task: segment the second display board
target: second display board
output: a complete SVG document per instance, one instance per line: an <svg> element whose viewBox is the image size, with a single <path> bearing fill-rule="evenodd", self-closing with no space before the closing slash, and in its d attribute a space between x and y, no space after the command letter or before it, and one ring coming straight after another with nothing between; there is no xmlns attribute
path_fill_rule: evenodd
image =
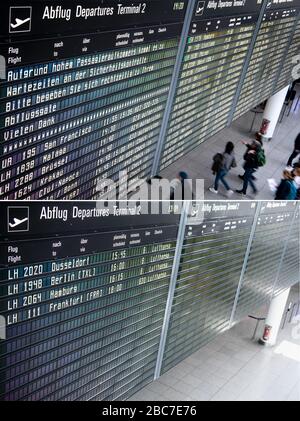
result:
<svg viewBox="0 0 300 421"><path fill-rule="evenodd" d="M233 7L226 9L210 9L209 2L201 12L198 6L195 10L190 29L172 112L166 137L161 162L161 169L166 167L226 126L245 60L251 42L261 6L255 1L247 1L244 6Z"/></svg>
<svg viewBox="0 0 300 421"><path fill-rule="evenodd" d="M282 87L287 86L292 80L292 59L299 48L297 41L296 25L299 20L300 2L296 0L283 2L261 2L249 0L245 2L226 2L228 6L222 6L222 2L198 2L194 11L171 115L162 153L160 168L165 168L231 123L232 118L237 118L265 100Z"/></svg>
<svg viewBox="0 0 300 421"><path fill-rule="evenodd" d="M273 294L278 293L299 282L299 205L295 202L267 202L261 205L257 202L199 202L190 214L141 214L139 207L104 209L95 202L50 202L0 202L0 321L5 320L5 338L0 328L0 400L44 401L49 400L125 400L159 376L249 314L268 304Z"/></svg>
<svg viewBox="0 0 300 421"><path fill-rule="evenodd" d="M132 190L142 179L155 175L229 124L232 119L238 117L291 81L292 61L298 50L300 0L264 2L253 0L238 1L150 0L141 3L128 1L104 0L100 8L96 0L90 0L85 6L66 0L60 6L54 7L51 2L38 0L1 3L0 11L0 200L33 199L99 199L102 179L122 182L121 172L126 171Z"/></svg>

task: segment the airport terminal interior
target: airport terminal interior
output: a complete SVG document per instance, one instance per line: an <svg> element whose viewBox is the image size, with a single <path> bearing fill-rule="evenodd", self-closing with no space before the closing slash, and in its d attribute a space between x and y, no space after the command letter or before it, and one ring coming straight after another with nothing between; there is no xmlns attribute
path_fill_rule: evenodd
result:
<svg viewBox="0 0 300 421"><path fill-rule="evenodd" d="M152 202L145 203L142 211L131 204L127 213L119 207L104 208L95 202L72 201L0 202L0 249L1 313L6 322L6 331L1 330L1 396L2 400L51 401L155 400L159 397L164 400L257 399L281 400L299 398L300 362L300 339L299 324L300 296L299 201L230 201L184 202L183 206L166 215L161 202L154 214Z"/></svg>
<svg viewBox="0 0 300 421"><path fill-rule="evenodd" d="M129 399L135 401L219 401L300 401L300 382L299 369L300 341L292 333L296 325L291 323L291 315L285 312L277 341L277 345L271 349L258 346L256 340L263 334L262 326L255 332L256 322L250 318L244 320L226 332L220 335L184 360L157 380L151 383ZM292 289L288 299L289 303L299 302L299 285ZM257 318L265 316L267 309L262 307L256 314Z"/></svg>
<svg viewBox="0 0 300 421"><path fill-rule="evenodd" d="M179 401L300 401L300 0L122 0L62 0L57 4L47 0L4 0L0 8L0 401L98 401L146 402Z"/></svg>

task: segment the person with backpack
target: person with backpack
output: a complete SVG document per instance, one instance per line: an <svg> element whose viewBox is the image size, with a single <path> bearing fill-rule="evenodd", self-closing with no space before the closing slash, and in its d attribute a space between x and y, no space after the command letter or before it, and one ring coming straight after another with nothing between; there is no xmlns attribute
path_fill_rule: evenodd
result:
<svg viewBox="0 0 300 421"><path fill-rule="evenodd" d="M295 158L300 154L300 133L299 133L295 140L293 153L291 155L288 160L287 165L288 167L292 166L292 163Z"/></svg>
<svg viewBox="0 0 300 421"><path fill-rule="evenodd" d="M243 144L246 145L246 146L248 150L254 148L256 149L257 153L258 167L262 167L262 166L266 165L266 159L265 152L263 148L263 144L261 139L260 138L256 138L256 140L255 140L250 144L247 142L242 141ZM256 179L256 177L252 174L251 178L254 182ZM239 175L239 179L240 177L243 181L244 179L244 175ZM257 169L254 169L254 173L255 173Z"/></svg>
<svg viewBox="0 0 300 421"><path fill-rule="evenodd" d="M209 188L210 191L218 195L219 182L221 181L225 188L227 192L227 196L229 197L233 194L233 190L229 186L225 178L231 168L233 168L237 166L234 153L234 145L231 141L226 144L225 150L223 154L218 153L213 157L213 161L212 170L214 175L216 175L215 179L214 186Z"/></svg>
<svg viewBox="0 0 300 421"><path fill-rule="evenodd" d="M249 183L252 188L253 192L253 194L257 194L257 189L254 183L253 178L253 174L257 169L259 166L258 154L261 148L257 143L258 142L254 142L250 145L247 144L247 150L244 156L244 169L245 171L243 179L244 179L243 188L240 190L236 190L237 193L244 195L246 195L248 187Z"/></svg>
<svg viewBox="0 0 300 421"><path fill-rule="evenodd" d="M293 173L287 170L283 170L283 177L277 189L275 197L275 200L295 200L297 196L297 188L295 183L294 180L295 177Z"/></svg>

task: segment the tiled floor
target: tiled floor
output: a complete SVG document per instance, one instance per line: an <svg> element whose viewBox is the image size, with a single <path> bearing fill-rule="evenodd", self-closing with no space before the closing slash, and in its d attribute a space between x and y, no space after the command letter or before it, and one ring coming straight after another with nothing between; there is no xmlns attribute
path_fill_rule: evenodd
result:
<svg viewBox="0 0 300 421"><path fill-rule="evenodd" d="M150 384L131 398L130 400L147 401L209 401L228 400L232 401L259 400L279 400L300 401L300 325L287 323L285 329L280 331L277 345L271 348L265 347L250 339L254 330L254 320L248 319L223 334L173 368L156 381ZM293 294L294 301L299 298L299 289L295 288Z"/></svg>
<svg viewBox="0 0 300 421"><path fill-rule="evenodd" d="M212 200L225 198L225 188L220 184L218 196L208 191L208 187L213 185L214 177L211 172L212 158L215 153L224 151L224 147L227 141L232 141L235 145L235 151L238 167L232 170L227 176L227 180L231 188L234 190L242 187L242 181L238 178L238 174L242 174L243 156L246 147L240 141L254 139L254 133L259 130L261 121L261 115L256 116L256 121L251 134L249 131L253 117L253 113L249 112L233 123L231 127L224 129L216 135L206 141L187 155L162 171L161 175L170 180L174 178L179 171L186 171L191 179L205 179L205 199ZM265 150L267 158L267 163L264 167L260 168L256 175L258 179L256 183L259 191L255 198L269 200L274 198L274 193L272 193L269 187L268 179L274 179L279 182L289 156L292 152L295 138L300 131L300 102L297 108L294 112L294 105L290 117L285 117L282 123L277 126L273 139L265 144ZM251 190L249 186L246 199L250 199L254 198ZM233 200L241 200L240 194L235 193L231 198Z"/></svg>

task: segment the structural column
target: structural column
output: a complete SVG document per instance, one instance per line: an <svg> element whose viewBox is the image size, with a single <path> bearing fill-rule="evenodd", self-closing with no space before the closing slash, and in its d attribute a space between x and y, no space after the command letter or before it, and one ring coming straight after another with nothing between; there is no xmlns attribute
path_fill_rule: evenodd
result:
<svg viewBox="0 0 300 421"><path fill-rule="evenodd" d="M181 217L179 225L176 246L171 276L168 295L165 312L161 335L160 340L155 371L154 376L154 380L156 380L160 377L163 361L165 349L168 333L171 315L173 300L174 298L177 280L180 262L185 235L185 231L189 213L191 206L191 201L183 201L183 204L181 212Z"/></svg>
<svg viewBox="0 0 300 421"><path fill-rule="evenodd" d="M176 60L174 67L172 78L170 85L168 97L166 105L162 122L156 150L152 166L151 177L153 177L159 173L161 157L163 152L165 139L167 134L168 126L171 114L175 99L177 86L179 80L181 68L183 62L184 54L188 39L190 27L193 15L194 9L195 11L196 0L189 0L188 2L187 9L180 39Z"/></svg>
<svg viewBox="0 0 300 421"><path fill-rule="evenodd" d="M272 138L280 116L282 108L284 104L285 100L289 87L287 86L269 98L266 105L263 115L262 126L260 130L260 134L266 139L270 139Z"/></svg>
<svg viewBox="0 0 300 421"><path fill-rule="evenodd" d="M281 323L283 317L287 302L290 292L290 288L280 294L276 296L274 296L271 302L265 324L265 327L263 337L258 341L264 345L268 345L272 346L276 344L278 334L280 329Z"/></svg>

